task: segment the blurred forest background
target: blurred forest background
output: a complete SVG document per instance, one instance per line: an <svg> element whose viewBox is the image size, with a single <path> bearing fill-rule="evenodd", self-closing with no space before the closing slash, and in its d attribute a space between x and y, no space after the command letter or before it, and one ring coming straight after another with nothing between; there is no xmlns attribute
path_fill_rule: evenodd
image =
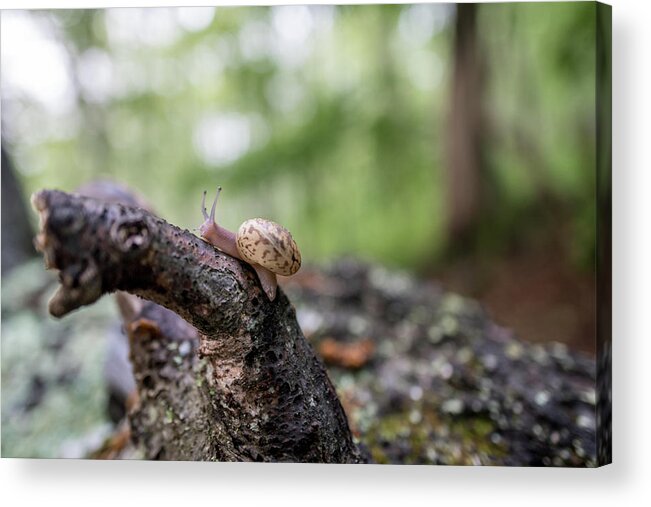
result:
<svg viewBox="0 0 651 507"><path fill-rule="evenodd" d="M217 220L232 230L248 217L265 216L290 228L308 264L324 263L347 254L441 281L448 289L480 299L497 321L514 329L526 341L563 341L572 347L593 353L595 332L595 4L571 3L451 4L123 9L2 12L3 271L9 267L4 247L18 244L20 206L10 212L14 196L49 187L71 191L85 181L109 177L141 190L164 219L188 229L200 225L201 191L224 187ZM27 212L34 228L35 214Z"/></svg>

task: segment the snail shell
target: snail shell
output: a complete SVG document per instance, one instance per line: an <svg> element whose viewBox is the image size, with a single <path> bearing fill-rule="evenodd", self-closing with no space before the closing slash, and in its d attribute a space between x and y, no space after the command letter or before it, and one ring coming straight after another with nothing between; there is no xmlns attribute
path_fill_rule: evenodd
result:
<svg viewBox="0 0 651 507"><path fill-rule="evenodd" d="M287 276L292 275L298 271L301 265L301 257L300 252L291 234L287 229L276 223L262 218L255 218L244 221L238 230L236 237L237 248L243 259L251 264L257 264L276 274Z"/></svg>

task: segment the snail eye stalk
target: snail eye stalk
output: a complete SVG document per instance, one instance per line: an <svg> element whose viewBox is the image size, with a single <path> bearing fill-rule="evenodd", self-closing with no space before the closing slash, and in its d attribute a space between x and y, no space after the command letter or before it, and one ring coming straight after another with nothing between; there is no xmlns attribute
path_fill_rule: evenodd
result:
<svg viewBox="0 0 651 507"><path fill-rule="evenodd" d="M216 205L222 188L223 187L219 186L214 200L212 206L210 216L209 218L211 222L214 222L215 216Z"/></svg>
<svg viewBox="0 0 651 507"><path fill-rule="evenodd" d="M207 192L204 189L201 207L202 214L205 220L209 219L205 205L205 201Z"/></svg>

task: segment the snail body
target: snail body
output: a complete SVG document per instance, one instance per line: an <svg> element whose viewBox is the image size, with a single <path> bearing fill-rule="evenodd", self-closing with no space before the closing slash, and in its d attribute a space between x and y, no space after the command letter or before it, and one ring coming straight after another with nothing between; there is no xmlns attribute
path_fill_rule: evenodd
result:
<svg viewBox="0 0 651 507"><path fill-rule="evenodd" d="M287 229L272 221L261 218L255 218L247 220L241 224L236 234L222 227L215 222L215 215L216 203L222 187L219 187L209 216L205 208L205 191L202 203L202 211L205 221L199 228L200 234L202 238L225 253L250 264L256 272L266 295L272 302L275 298L277 286L276 275L290 276L297 272L301 265L301 257L299 249L291 234Z"/></svg>

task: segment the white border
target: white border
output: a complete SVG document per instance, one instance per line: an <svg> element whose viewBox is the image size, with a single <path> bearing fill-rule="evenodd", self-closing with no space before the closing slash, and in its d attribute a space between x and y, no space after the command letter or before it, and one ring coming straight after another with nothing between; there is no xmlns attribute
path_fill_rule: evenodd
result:
<svg viewBox="0 0 651 507"><path fill-rule="evenodd" d="M639 0L613 0L613 103L614 161L613 188L614 420L614 465L598 470L369 466L279 465L68 461L60 460L1 460L0 465L0 501L5 505L126 505L179 505L190 507L204 503L219 505L292 505L377 505L528 506L650 505L651 417L651 334L650 309L651 275L651 212L651 140L649 135L651 76L649 69L651 47L650 2ZM129 1L0 1L0 8L27 8L129 6ZM183 4L173 0L138 0L136 6L174 6ZM213 5L220 2L193 0L188 5ZM302 4L298 1L268 2L260 1L255 4ZM244 5L252 2L232 1L220 3Z"/></svg>

